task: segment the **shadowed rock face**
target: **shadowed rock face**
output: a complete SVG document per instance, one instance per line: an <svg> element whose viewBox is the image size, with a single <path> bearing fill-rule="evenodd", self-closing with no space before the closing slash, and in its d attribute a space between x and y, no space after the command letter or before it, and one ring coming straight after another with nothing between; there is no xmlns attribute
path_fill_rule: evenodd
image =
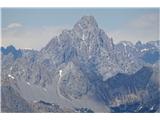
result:
<svg viewBox="0 0 160 120"><path fill-rule="evenodd" d="M49 112L60 113L65 112L57 105L52 103L48 103L44 101L39 101L35 103L33 103L33 106L32 106L34 110L34 112Z"/></svg>
<svg viewBox="0 0 160 120"><path fill-rule="evenodd" d="M1 111L4 112L33 112L32 108L31 107L27 101L22 98L19 94L20 93L18 93L10 86L1 86L1 99L2 97L1 102L2 100L1 105L2 105L1 107Z"/></svg>
<svg viewBox="0 0 160 120"><path fill-rule="evenodd" d="M3 55L7 55L11 53L12 55L13 53L14 59L22 57L22 53L21 50L16 50L16 48L15 47L11 45L11 46L6 47L8 48L1 47L1 51Z"/></svg>
<svg viewBox="0 0 160 120"><path fill-rule="evenodd" d="M150 51L149 51L142 56L142 58L145 62L153 64L159 60L160 58L159 52L157 51L152 51L154 50Z"/></svg>
<svg viewBox="0 0 160 120"><path fill-rule="evenodd" d="M158 98L159 92L158 79L159 69L155 69L155 63L157 63L159 59L159 41L154 41L143 44L138 41L135 46L131 42L123 41L117 44L113 44L113 39L108 37L104 31L98 27L98 24L93 16L84 16L75 24L71 30L65 30L58 36L54 38L43 48L39 51L31 50L17 50L12 46L5 48L1 47L2 59L2 81L7 82L13 80L16 84L17 88L12 86L6 86L2 85L2 95L3 111L8 112L64 112L64 107L60 107L63 103L63 106L67 105L68 110L74 112L74 107L80 112L94 111L103 112L99 108L99 106L105 106L107 107L105 112L129 112L138 112L142 111L147 112L158 110L155 106L159 105ZM40 102L32 103L35 100ZM56 101L55 105L51 104ZM15 104L20 103L19 106Z"/></svg>
<svg viewBox="0 0 160 120"><path fill-rule="evenodd" d="M135 46L138 51L141 51L139 53L139 57L145 62L151 64L155 64L158 60L159 62L160 57L160 53L159 48L160 44L160 40L156 40L158 41L152 41L145 43L147 44L142 44L141 42L137 42Z"/></svg>
<svg viewBox="0 0 160 120"><path fill-rule="evenodd" d="M147 67L143 67L143 68L134 74L133 75L121 74L120 73L104 82L103 81L97 89L101 91L98 91L101 96L101 97L106 103L106 104L110 106L114 113L115 112L153 112L157 111L159 104L159 85L155 83L156 82L152 79L153 73L154 75L152 68ZM160 78L155 78L158 79Z"/></svg>
<svg viewBox="0 0 160 120"><path fill-rule="evenodd" d="M145 88L151 77L152 73L151 69L147 68L142 68L142 69L133 75L122 74L120 73L113 77L108 79L107 81L102 83L103 85L104 86L100 88L103 88L105 92L102 93L106 93L107 96L105 97L109 105L116 104L120 104L122 103L118 103L118 100L123 103L128 102L129 97L133 97L133 98L133 100L135 99L136 101L136 98L134 98L135 97L137 96L136 92L140 91L141 90L145 90ZM116 102L117 99L117 103L111 103L114 101ZM126 99L122 98L125 96L126 96ZM137 98L137 99L138 101L139 98ZM132 98L131 99L132 101Z"/></svg>

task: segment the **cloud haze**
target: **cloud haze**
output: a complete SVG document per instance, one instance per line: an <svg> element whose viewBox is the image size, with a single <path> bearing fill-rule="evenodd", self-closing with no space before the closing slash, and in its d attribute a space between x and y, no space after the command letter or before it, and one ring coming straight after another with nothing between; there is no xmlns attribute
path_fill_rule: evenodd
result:
<svg viewBox="0 0 160 120"><path fill-rule="evenodd" d="M14 45L19 48L27 48L40 49L46 45L52 38L60 33L65 28L63 27L51 27L47 26L39 27L29 27L29 28L17 23L11 23L11 24L7 26L7 28L2 29L2 44L3 46L7 46L11 44Z"/></svg>
<svg viewBox="0 0 160 120"><path fill-rule="evenodd" d="M24 26L23 25L19 23L13 23L9 24L6 28L7 29L16 28Z"/></svg>
<svg viewBox="0 0 160 120"><path fill-rule="evenodd" d="M145 15L138 17L138 18L131 21L127 23L126 24L123 28L118 29L111 31L108 32L109 36L113 37L115 43L118 43L119 41L123 41L125 40L130 41L134 43L140 40L140 41L145 42L154 40L158 40L159 38L159 33L160 35L159 28L159 18L158 14L145 14Z"/></svg>

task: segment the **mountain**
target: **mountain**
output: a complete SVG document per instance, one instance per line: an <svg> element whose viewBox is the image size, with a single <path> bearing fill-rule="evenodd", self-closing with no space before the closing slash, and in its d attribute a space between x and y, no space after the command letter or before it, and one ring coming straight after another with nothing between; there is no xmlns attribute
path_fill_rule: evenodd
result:
<svg viewBox="0 0 160 120"><path fill-rule="evenodd" d="M144 67L134 74L131 75L119 73L106 81L98 85L101 87L98 87L98 92L106 103L111 108L113 112L154 112L158 109L159 103L159 85L154 82L155 79L157 80L160 78L156 77L153 79L152 78L155 73L152 68L146 67Z"/></svg>
<svg viewBox="0 0 160 120"><path fill-rule="evenodd" d="M31 107L27 101L23 98L21 96L18 91L19 88L18 87L15 81L11 75L10 78L3 80L2 78L1 85L1 111L4 112L33 112Z"/></svg>
<svg viewBox="0 0 160 120"><path fill-rule="evenodd" d="M117 44L114 44L113 39L108 37L106 33L101 29L93 16L84 16L69 30L64 30L60 35L55 37L43 48L39 51L22 49L16 50L16 48L12 46L5 48L2 47L1 51L2 57L2 73L1 78L4 83L16 84L11 89L17 93L12 95L18 100L22 98L24 102L22 106L28 106L29 111L26 110L26 112L128 112L127 110L131 112L135 112L135 107L133 110L126 109L122 111L120 107L124 105L129 105L137 104L145 102L146 103L144 106L150 104L148 108L153 107L153 103L159 104L157 102L159 91L157 88L158 79L157 72L159 73L158 69L154 70L159 59L152 57L155 56L159 56L159 51L158 42L154 41L143 44L138 41L135 45L127 41L123 41ZM151 95L154 100L148 101L144 101L144 98L150 98ZM156 50L157 54L151 54L147 51L151 51ZM13 111L15 111L19 108L13 107ZM3 109L4 112L10 112L4 109ZM8 93L8 97L13 96ZM145 112L150 112L147 108ZM158 109L154 107L155 112ZM146 88L150 85L153 87ZM5 101L10 103L12 101ZM144 56L148 53L147 57ZM152 60L149 58L155 58Z"/></svg>
<svg viewBox="0 0 160 120"><path fill-rule="evenodd" d="M18 58L22 56L22 54L21 50L15 50L17 49L13 46L11 45L6 48L2 47L1 46L1 51L3 54L4 55L12 54L14 57L14 59Z"/></svg>
<svg viewBox="0 0 160 120"><path fill-rule="evenodd" d="M145 62L150 64L154 64L155 63L159 60L160 60L160 53L159 55L160 51L159 52L160 41L158 40L156 41L152 41L142 44L141 42L137 42L135 46L137 50L138 52L139 50L139 58L140 58Z"/></svg>

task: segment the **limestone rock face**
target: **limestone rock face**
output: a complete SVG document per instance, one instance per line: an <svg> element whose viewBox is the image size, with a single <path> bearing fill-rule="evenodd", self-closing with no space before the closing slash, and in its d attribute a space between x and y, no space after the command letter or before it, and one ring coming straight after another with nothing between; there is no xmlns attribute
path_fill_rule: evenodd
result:
<svg viewBox="0 0 160 120"><path fill-rule="evenodd" d="M53 103L58 104L63 111L63 107L75 109L73 107L78 109L85 108L79 111L91 110L97 112L112 112L112 107L118 107L125 104L129 104L137 102L141 102L150 97L155 98L150 101L157 101L157 94L159 94L159 90L157 85L158 81L158 76L159 70L155 69L156 64L159 64L159 41L153 41L145 43L137 42L135 45L127 41L123 41L117 44L114 44L113 39L108 37L108 35L99 27L97 22L93 16L84 16L69 30L64 30L60 35L55 37L43 48L39 51L34 50L16 49L13 45L6 48L2 47L1 49L2 67L1 71L2 73L1 78L4 84L12 84L11 87L2 86L2 87L2 104L6 98L7 100L4 104L5 111L12 111L16 112L18 111L31 112L30 104L34 101L45 101L33 105L41 112L45 111L60 112L62 110L57 107L57 111L55 110L55 106L50 106L44 103ZM20 100L22 108L11 104ZM7 103L8 101L12 108L8 108ZM144 102L149 104L156 109L152 103ZM12 98L8 98L6 97L15 96ZM10 94L4 95L9 92ZM15 99L12 101L9 99Z"/></svg>

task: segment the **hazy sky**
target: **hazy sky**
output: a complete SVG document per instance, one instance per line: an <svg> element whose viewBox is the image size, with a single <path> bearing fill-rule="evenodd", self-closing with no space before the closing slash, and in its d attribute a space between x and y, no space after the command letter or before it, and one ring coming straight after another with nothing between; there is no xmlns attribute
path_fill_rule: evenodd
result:
<svg viewBox="0 0 160 120"><path fill-rule="evenodd" d="M75 23L84 15L90 15L94 16L98 23L100 28L104 29L106 33L109 37L112 37L114 42L116 43L120 41L125 41L123 40L131 41L134 43L139 40L144 42L154 40L158 40L159 38L159 9L144 8L142 9L138 8L134 9L130 8L126 9L122 8L96 8L92 9L82 8L74 9L61 8L57 9L49 8L18 8L6 8L1 10L2 28L2 46L6 46L11 44L16 46L18 48L30 48L39 49L43 47L48 43L50 39L57 35L64 29L68 29L72 28Z"/></svg>

